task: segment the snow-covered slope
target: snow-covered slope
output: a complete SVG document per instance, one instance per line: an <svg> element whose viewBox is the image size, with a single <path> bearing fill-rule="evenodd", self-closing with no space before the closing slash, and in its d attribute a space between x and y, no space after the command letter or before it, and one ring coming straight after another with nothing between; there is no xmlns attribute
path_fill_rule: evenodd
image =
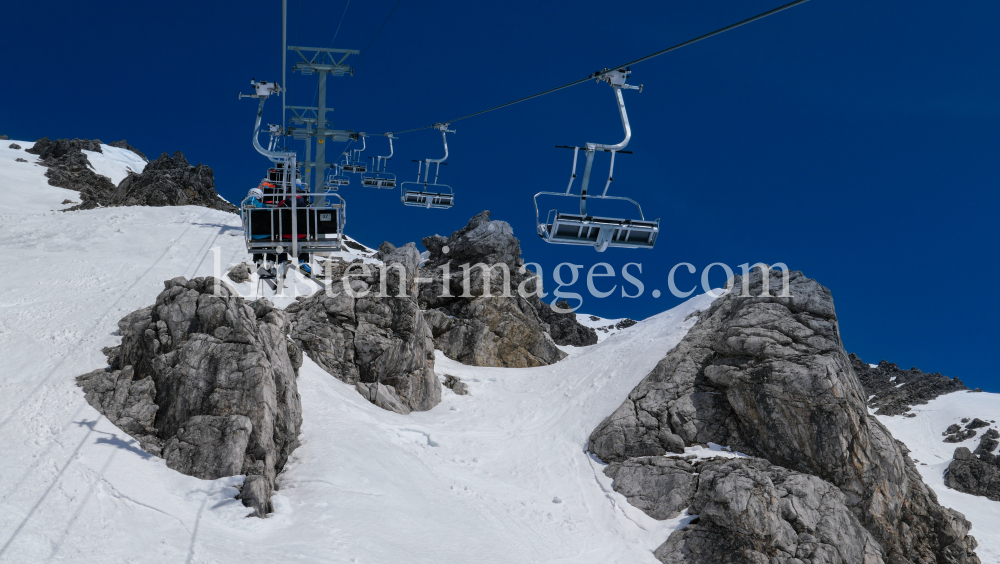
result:
<svg viewBox="0 0 1000 564"><path fill-rule="evenodd" d="M9 215L37 214L52 210L66 209L73 204L62 204L66 199L79 203L79 193L71 190L49 186L48 180L44 175L46 168L36 163L38 159L37 155L27 153L26 149L34 145L34 141L0 141L0 196L4 200L0 204L0 226L6 225ZM9 145L19 145L21 149L11 149ZM17 162L19 158L28 162Z"/></svg>
<svg viewBox="0 0 1000 564"><path fill-rule="evenodd" d="M263 520L243 518L247 511L233 496L240 477L206 482L168 470L161 459L150 457L86 403L73 377L106 364L100 349L116 343L116 321L126 313L152 303L166 278L212 274L216 246L223 266L245 258L237 216L203 208L113 208L64 213L52 212L48 202L10 215L10 198L2 198L0 260L17 267L0 280L0 484L0 562L221 562L270 561L339 562L552 562L655 562L650 553L677 523L652 521L611 490L599 464L585 453L587 434L684 334L693 321L682 320L709 302L702 297L631 329L629 339L613 337L598 346L577 350L556 366L531 369L476 369L438 357L438 374L454 374L469 383L470 396L456 396L446 389L443 403L430 412L402 416L373 407L352 389L307 361L299 380L304 409L302 444L283 474L274 516ZM4 161L0 170L0 192L5 196L29 184L53 201L76 193L46 189L43 167Z"/></svg>
<svg viewBox="0 0 1000 564"><path fill-rule="evenodd" d="M116 323L124 314L153 303L166 278L213 275L216 248L221 268L246 259L237 216L199 207L99 209L66 213L53 211L63 199L76 199L76 192L47 187L42 166L15 162L14 150L0 150L0 260L10 267L0 286L0 562L159 562L216 563L272 562L449 563L486 562L656 562L651 553L685 517L661 523L650 518L613 491L600 463L586 454L587 435L684 335L695 321L687 316L710 305L705 295L583 348L566 347L571 356L554 366L525 369L474 368L437 356L437 373L455 375L469 384L469 396L457 396L445 388L442 403L430 411L403 416L377 408L307 359L298 379L303 405L302 441L280 478L274 514L266 519L246 519L247 509L233 498L242 477L205 481L173 472L161 459L150 456L87 404L73 377L106 365L100 348L117 343ZM944 490L939 480L924 474L945 503L965 512L976 524L984 562L997 562L1000 540L987 531L998 515L992 502ZM885 420L914 450L914 457L931 462L921 441L918 418ZM964 404L935 400L964 414ZM131 165L121 159L104 170ZM369 254L344 252L345 259Z"/></svg>
<svg viewBox="0 0 1000 564"><path fill-rule="evenodd" d="M978 417L988 421L1000 421L1000 394L964 392L956 392L936 398L925 405L914 406L911 410L915 417L896 416L892 417L878 416L879 420L886 425L895 438L907 445L925 482L936 492L942 505L961 511L974 524L971 533L979 543L977 553L984 564L995 564L1000 562L1000 502L994 502L982 497L970 495L947 488L944 484L944 473L952 459L955 449L962 446L975 450L985 429L980 430L975 437L962 443L944 443L942 433L949 425L960 422L962 418Z"/></svg>

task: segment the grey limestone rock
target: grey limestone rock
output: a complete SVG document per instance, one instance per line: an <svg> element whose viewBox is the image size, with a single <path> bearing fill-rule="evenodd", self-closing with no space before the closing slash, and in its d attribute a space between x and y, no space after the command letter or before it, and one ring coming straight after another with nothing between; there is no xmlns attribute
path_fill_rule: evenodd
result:
<svg viewBox="0 0 1000 564"><path fill-rule="evenodd" d="M355 385L359 393L380 408L405 415L409 414L412 410L406 405L403 402L393 387L378 383L366 383L358 381Z"/></svg>
<svg viewBox="0 0 1000 564"><path fill-rule="evenodd" d="M697 477L696 491L691 494L689 512L699 517L673 534L653 554L663 562L670 564L692 563L829 564L880 564L886 561L881 547L846 505L846 498L839 489L817 477L787 470L758 459L714 459L696 463Z"/></svg>
<svg viewBox="0 0 1000 564"><path fill-rule="evenodd" d="M612 463L605 468L604 474L613 479L613 488L619 493L625 496L631 504L655 519L663 520L676 517L691 505L698 483L698 473L691 464L684 460L659 456L640 457Z"/></svg>
<svg viewBox="0 0 1000 564"><path fill-rule="evenodd" d="M108 206L171 206L194 205L236 213L237 209L234 205L221 198L215 189L213 169L200 163L196 166L191 166L179 150L172 157L165 153L155 160L148 163L141 173L130 173L102 204Z"/></svg>
<svg viewBox="0 0 1000 564"><path fill-rule="evenodd" d="M782 287L782 276L776 270L768 273L771 296L762 296L763 276L755 270L748 281L749 295L741 296L742 279L735 277L730 286L736 290L716 300L683 339L629 395L625 402L590 434L590 451L608 462L681 451L686 446L715 442L767 460L771 464L820 478L835 485L844 496L845 503L881 546L888 562L898 564L951 554L954 562L979 562L974 553L975 541L967 536L968 522L958 514L940 506L932 491L923 483L904 446L893 439L885 427L868 415L863 388L842 346L832 298L827 289L798 272L789 273L789 297L774 297Z"/></svg>
<svg viewBox="0 0 1000 564"><path fill-rule="evenodd" d="M978 448L971 452L967 447L960 447L956 449L953 458L945 474L945 485L950 488L973 495L983 496L994 501L1000 501L1000 457L992 453L1000 444L1000 433L995 428L991 428L982 435Z"/></svg>
<svg viewBox="0 0 1000 564"><path fill-rule="evenodd" d="M247 477L239 498L260 517L271 511L270 497L277 475L298 443L302 404L297 391L295 349L288 340L285 317L268 301L245 302L220 281L210 277L188 280L180 277L166 282L154 305L128 314L118 323L123 342L105 350L110 367L77 378L88 402L126 432L138 439L145 450L164 457L170 468L205 480L245 473Z"/></svg>
<svg viewBox="0 0 1000 564"><path fill-rule="evenodd" d="M253 271L253 267L249 264L244 262L233 266L227 271L227 277L237 283L242 283L248 281Z"/></svg>
<svg viewBox="0 0 1000 564"><path fill-rule="evenodd" d="M457 395L468 395L468 385L460 380L459 378L452 375L445 375L444 386L452 390Z"/></svg>
<svg viewBox="0 0 1000 564"><path fill-rule="evenodd" d="M430 255L421 270L420 303L423 309L438 311L426 315L431 323L435 345L447 356L465 364L480 366L526 367L551 364L567 356L556 345L547 322L542 319L541 308L547 307L533 292L538 282L533 273L525 268L521 256L520 244L508 222L490 219L490 212L484 211L471 219L466 226L446 238L438 234L421 240ZM560 321L561 327L556 334L576 334L575 317ZM519 289L522 285L528 298L523 297Z"/></svg>
<svg viewBox="0 0 1000 564"><path fill-rule="evenodd" d="M414 244L410 243L391 252L383 258L386 268L382 270L358 261L347 265L344 270L352 289L351 294L345 290L342 278L331 283L328 291L317 293L290 305L285 311L291 316L291 336L295 344L331 375L349 384L371 384L377 382L392 388L402 404L409 410L426 411L438 404L441 398L441 384L434 371L434 350L431 332L417 304L415 286L419 255ZM378 295L383 282L387 291L383 298Z"/></svg>

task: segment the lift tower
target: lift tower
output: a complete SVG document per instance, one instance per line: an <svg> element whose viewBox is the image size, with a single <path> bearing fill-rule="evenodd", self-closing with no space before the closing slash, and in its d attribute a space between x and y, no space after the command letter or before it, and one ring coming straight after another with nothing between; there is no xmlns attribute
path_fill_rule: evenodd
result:
<svg viewBox="0 0 1000 564"><path fill-rule="evenodd" d="M285 134L304 141L306 145L305 160L301 162L305 169L303 177L308 183L311 169L315 169L312 185L316 193L323 186L326 168L326 146L331 142L346 142L351 140L354 131L332 129L325 115L333 108L328 108L326 100L327 80L328 75L339 77L353 74L353 68L346 64L347 57L360 54L358 50L289 46L286 50L296 52L301 60L295 63L292 70L307 75L318 74L318 105L314 107L306 106L286 106L285 110L291 110L293 115L289 121L293 124L285 128ZM312 138L316 139L315 159L311 160Z"/></svg>

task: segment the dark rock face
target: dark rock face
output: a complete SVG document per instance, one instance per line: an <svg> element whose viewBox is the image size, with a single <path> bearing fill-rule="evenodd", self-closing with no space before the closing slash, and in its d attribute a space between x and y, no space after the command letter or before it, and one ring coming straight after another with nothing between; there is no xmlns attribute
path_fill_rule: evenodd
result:
<svg viewBox="0 0 1000 564"><path fill-rule="evenodd" d="M957 378L949 378L938 373L925 373L914 367L909 370L900 370L898 365L882 360L874 369L853 353L849 355L852 367L862 383L870 408L876 410L876 414L892 416L905 414L912 406L925 404L937 397L948 393L969 389Z"/></svg>
<svg viewBox="0 0 1000 564"><path fill-rule="evenodd" d="M247 302L235 295L222 282L210 277L191 280L177 278L166 282L154 305L131 313L119 322L122 344L105 350L111 367L78 377L88 402L120 428L137 439L146 451L165 458L169 467L183 473L205 479L247 474L239 499L259 517L271 511L270 497L277 476L295 447L301 423L301 404L296 382L296 371L301 364L301 355L287 339L285 318L266 300Z"/></svg>
<svg viewBox="0 0 1000 564"><path fill-rule="evenodd" d="M751 563L876 564L884 562L884 553L876 541L847 507L845 496L834 486L814 476L791 471L757 459L715 459L696 463L695 491L687 484L689 512L698 515L697 521L674 533L654 553L661 561L670 564L739 562Z"/></svg>
<svg viewBox="0 0 1000 564"><path fill-rule="evenodd" d="M365 275L360 260L345 266L344 275L348 276L353 295L345 290L342 280L336 280L329 285L329 290L304 298L285 309L291 317L291 336L295 343L331 375L349 384L380 384L379 396L393 399L382 406L398 404L405 407L405 412L429 410L441 401L441 384L434 371L434 350L430 329L424 320L416 301L415 280L420 257L413 243L391 252L383 259L386 265L385 271L372 267ZM377 297L384 282L388 297ZM359 389L367 397L376 395Z"/></svg>
<svg viewBox="0 0 1000 564"><path fill-rule="evenodd" d="M40 163L48 168L46 176L50 185L80 192L82 203L67 210L90 209L102 206L116 189L110 179L94 172L83 150L102 152L100 140L61 139L53 141L45 137L36 142L27 152L38 155Z"/></svg>
<svg viewBox="0 0 1000 564"><path fill-rule="evenodd" d="M396 250L396 246L388 241L384 241L378 248L374 257L379 260L383 260L383 257L387 256Z"/></svg>
<svg viewBox="0 0 1000 564"><path fill-rule="evenodd" d="M969 525L960 514L939 506L935 496L922 481L907 452L876 419L868 417L863 388L840 341L838 324L830 291L796 271L789 274L790 298L762 297L762 275L756 270L749 279L750 297L738 296L742 282L738 276L730 283L737 291L716 300L680 342L630 394L624 404L598 426L590 437L590 450L606 462L621 462L631 458L683 451L683 447L710 442L729 446L795 472L812 475L835 485L844 496L844 503L879 543L889 563L932 561L948 553L951 562L979 562L974 553L975 541L966 535ZM769 274L773 296L783 283L779 272Z"/></svg>
<svg viewBox="0 0 1000 564"><path fill-rule="evenodd" d="M129 150L133 152L139 156L144 160L148 162L148 159L145 154L140 151L136 148L127 143L127 140L123 139L122 140L110 143L109 146Z"/></svg>
<svg viewBox="0 0 1000 564"><path fill-rule="evenodd" d="M17 150L21 149L21 146L16 144L17 143L11 143L8 148L11 149Z"/></svg>
<svg viewBox="0 0 1000 564"><path fill-rule="evenodd" d="M194 205L236 213L238 208L220 197L214 188L214 174L211 168L200 163L196 166L191 166L186 160L181 152L177 150L172 157L164 153L156 160L149 162L141 174L130 173L110 196L105 205L112 206L171 206Z"/></svg>
<svg viewBox="0 0 1000 564"><path fill-rule="evenodd" d="M596 344L598 340L596 331L592 328L584 326L577 321L575 312L561 313L544 304L538 310L539 318L549 325L549 332L554 342L559 345L586 346ZM559 309L566 311L571 309L571 305L564 300L555 304Z"/></svg>
<svg viewBox="0 0 1000 564"><path fill-rule="evenodd" d="M419 299L433 332L434 343L446 356L468 365L516 367L549 365L565 357L549 334L549 327L540 316L541 308L546 307L533 292L538 279L523 264L519 242L507 222L490 220L490 212L484 211L471 219L467 225L447 238L439 235L425 237L422 241L430 256L420 271L422 279L431 281L421 284ZM562 322L566 334L586 333L585 328L570 328L576 317ZM468 269L468 289L464 284L464 264ZM476 264L486 265L490 270L476 268ZM528 298L522 297L519 287L523 287ZM483 295L488 283L489 295Z"/></svg>
<svg viewBox="0 0 1000 564"><path fill-rule="evenodd" d="M986 497L994 501L1000 501L1000 457L993 453L1000 444L1000 433L994 427L984 433L976 450L971 453L967 447L960 447L956 449L953 459L945 473L945 486L969 494Z"/></svg>
<svg viewBox="0 0 1000 564"><path fill-rule="evenodd" d="M14 160L17 162L25 163L30 162L27 160L19 157Z"/></svg>

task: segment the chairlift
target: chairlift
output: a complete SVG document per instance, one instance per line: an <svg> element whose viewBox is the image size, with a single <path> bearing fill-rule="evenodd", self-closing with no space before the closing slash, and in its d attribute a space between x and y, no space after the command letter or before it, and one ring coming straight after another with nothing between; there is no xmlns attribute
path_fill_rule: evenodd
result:
<svg viewBox="0 0 1000 564"><path fill-rule="evenodd" d="M448 123L440 123L433 126L441 131L445 154L441 159L426 159L422 161L413 161L418 163L418 172L416 181L403 182L401 188L401 200L404 205L416 207L423 207L429 209L450 209L454 203L454 193L450 186L438 183L440 167L448 157L448 149L446 137L446 133L455 133L455 131L447 129ZM429 183L429 172L431 164L436 164L434 183ZM420 179L423 172L423 180Z"/></svg>
<svg viewBox="0 0 1000 564"><path fill-rule="evenodd" d="M396 188L397 184L395 175L386 171L387 161L391 159L394 151L392 142L395 137L390 133L385 134L389 138L390 151L389 155L385 156L370 157L373 162L373 172L367 172L362 175L362 185L366 187L377 188Z"/></svg>
<svg viewBox="0 0 1000 564"><path fill-rule="evenodd" d="M275 147L274 137L282 134L279 128L271 128L272 141L266 149L259 143L263 106L268 96L280 92L280 87L273 83L253 82L257 92L246 97L260 98L252 142L256 150L274 163L261 185L261 194L250 194L240 203L240 213L248 252L254 254L254 262L268 270L284 271L289 256L294 261L307 255L341 250L343 229L346 222L346 203L340 195L328 193L324 196L314 193L310 187L297 181L298 173L295 151ZM277 278L279 288L283 280L283 275Z"/></svg>
<svg viewBox="0 0 1000 564"><path fill-rule="evenodd" d="M602 73L597 77L598 81L606 82L613 88L625 133L625 139L616 145L586 143L585 147L567 146L558 147L573 149L573 163L571 177L565 192L539 192L534 197L537 233L545 242L557 244L591 245L600 253L611 247L652 249L659 231L659 219L651 221L645 219L638 203L627 197L608 196L607 192L613 179L613 172L616 153L632 153L624 150L630 140L631 132L621 90L626 89L642 90L642 86L627 85L626 80L631 71L627 68ZM598 199L624 201L634 205L638 211L638 218L626 218L604 217L589 215L587 209L587 199ZM600 151L611 153L609 175L601 195L587 193L595 154ZM538 197L543 196L579 198L579 214L562 213L555 209L549 211L544 222L539 218ZM575 179L579 150L585 150L586 163L579 195L570 192Z"/></svg>
<svg viewBox="0 0 1000 564"><path fill-rule="evenodd" d="M325 177L324 187L327 192L337 190L342 186L346 186L350 184L350 178L344 174L338 164L331 164L331 172Z"/></svg>
<svg viewBox="0 0 1000 564"><path fill-rule="evenodd" d="M365 173L367 170L367 166L359 154L365 150L365 134L359 134L363 144L361 149L350 149L345 152L345 160L341 167L344 172L355 173Z"/></svg>

